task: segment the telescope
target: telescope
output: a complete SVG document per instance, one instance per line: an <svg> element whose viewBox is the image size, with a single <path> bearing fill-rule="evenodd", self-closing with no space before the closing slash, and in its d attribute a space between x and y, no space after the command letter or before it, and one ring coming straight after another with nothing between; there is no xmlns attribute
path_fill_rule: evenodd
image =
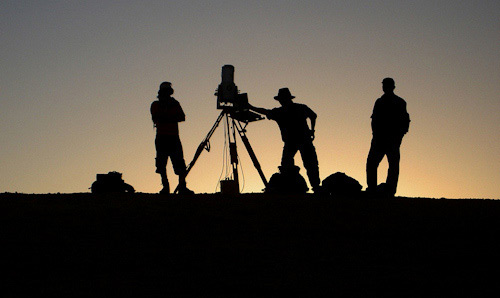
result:
<svg viewBox="0 0 500 298"><path fill-rule="evenodd" d="M216 90L215 94L217 97L217 107L221 112L214 124L204 139L198 147L192 160L186 168L186 176L191 170L201 154L203 150L210 151L210 139L222 120L226 128L225 135L225 140L228 141L228 145L232 171L232 179L226 179L221 181L221 192L227 194L240 194L239 186L238 169L239 158L237 152L236 139L236 135L239 135L265 187L267 187L267 180L263 172L255 154L246 135L246 126L251 122L265 119L262 115L249 110L248 106L248 96L246 93L240 94L238 89L234 81L234 66L230 65L223 65L221 75L221 82ZM178 186L173 193L177 193L179 187Z"/></svg>
<svg viewBox="0 0 500 298"><path fill-rule="evenodd" d="M264 119L263 116L248 109L248 97L247 93L241 93L240 95L238 88L234 82L234 76L235 68L231 65L223 65L221 73L221 82L216 90L215 95L217 98L217 109L223 110L230 114L232 118L246 123Z"/></svg>

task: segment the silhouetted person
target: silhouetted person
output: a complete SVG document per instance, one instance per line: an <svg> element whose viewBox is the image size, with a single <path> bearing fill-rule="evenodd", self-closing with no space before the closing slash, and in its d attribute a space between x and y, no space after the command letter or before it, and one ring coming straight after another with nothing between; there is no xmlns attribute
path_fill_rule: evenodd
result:
<svg viewBox="0 0 500 298"><path fill-rule="evenodd" d="M193 192L186 187L186 167L183 155L183 150L179 135L178 123L185 121L185 115L178 101L172 97L174 91L170 82L162 82L157 95L158 100L153 102L151 106L151 110L152 120L156 129L156 134L155 145L157 154L156 159L156 173L160 173L163 187L160 193L170 193L169 181L168 181L166 168L169 156L170 157L174 171L179 177L179 194L192 194Z"/></svg>
<svg viewBox="0 0 500 298"><path fill-rule="evenodd" d="M366 169L367 176L368 192L374 192L377 187L377 169L384 156L387 156L389 166L386 182L385 195L394 196L397 188L399 173L400 151L400 146L404 135L408 132L410 121L405 100L394 94L395 84L393 78L385 78L382 82L382 87L384 94L380 98L376 100L373 111L371 124L373 136L370 149L367 160Z"/></svg>
<svg viewBox="0 0 500 298"><path fill-rule="evenodd" d="M249 105L250 109L267 116L268 119L275 120L279 126L284 144L281 165L281 171L289 170L294 172L295 168L294 157L299 150L301 155L311 186L316 193L319 189L320 183L317 154L313 142L315 135L315 127L317 115L310 108L305 105L292 102L293 97L288 88L282 88L274 98L281 104L281 107L275 108L270 110ZM311 127L308 126L307 119L311 121Z"/></svg>

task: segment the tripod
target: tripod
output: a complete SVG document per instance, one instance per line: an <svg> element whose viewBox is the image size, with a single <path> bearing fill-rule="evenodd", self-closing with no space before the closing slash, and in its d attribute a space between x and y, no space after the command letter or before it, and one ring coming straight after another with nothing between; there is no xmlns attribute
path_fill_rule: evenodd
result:
<svg viewBox="0 0 500 298"><path fill-rule="evenodd" d="M246 135L246 126L248 123L248 119L243 120L239 120L239 116L234 114L228 109L223 109L212 127L204 139L200 144L197 149L192 160L186 168L186 177L198 159L204 149L210 152L210 139L222 120L225 119L225 122L228 127L226 136L229 141L229 149L232 171L236 190L239 194L239 185L237 165L238 165L238 159L236 141L236 133L237 131L249 154L254 166L258 172L260 177L263 182L265 187L267 187L267 180L262 170L259 162L254 152ZM179 186L177 186L173 193L178 193ZM243 127L241 122L247 123ZM259 115L256 120L262 119Z"/></svg>

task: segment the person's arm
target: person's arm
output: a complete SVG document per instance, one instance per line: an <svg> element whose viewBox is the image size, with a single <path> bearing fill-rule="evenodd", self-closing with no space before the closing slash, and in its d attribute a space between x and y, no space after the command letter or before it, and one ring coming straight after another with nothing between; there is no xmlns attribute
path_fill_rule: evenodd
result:
<svg viewBox="0 0 500 298"><path fill-rule="evenodd" d="M248 104L248 109L251 110L252 110L258 113L263 115L268 116L270 112L270 110L263 108L253 106L250 104Z"/></svg>
<svg viewBox="0 0 500 298"><path fill-rule="evenodd" d="M379 110L378 106L379 100L376 100L371 117L372 120L371 121L372 134L374 135L378 133L380 129L379 128L380 125L379 124L380 119L378 119L378 110Z"/></svg>
<svg viewBox="0 0 500 298"><path fill-rule="evenodd" d="M178 107L176 115L176 122L181 122L185 121L185 113L184 113L182 108L180 104L177 102Z"/></svg>
<svg viewBox="0 0 500 298"><path fill-rule="evenodd" d="M402 109L401 114L401 134L404 136L409 130L410 120L411 122L409 115L407 111L407 105L405 101L403 101Z"/></svg>
<svg viewBox="0 0 500 298"><path fill-rule="evenodd" d="M311 135L311 139L314 140L315 138L315 128L317 116L317 114L308 107L306 106L307 117L310 119L311 126L310 129Z"/></svg>
<svg viewBox="0 0 500 298"><path fill-rule="evenodd" d="M315 138L315 132L316 118L318 117L312 117L314 118L310 118L311 124L311 139L314 140Z"/></svg>
<svg viewBox="0 0 500 298"><path fill-rule="evenodd" d="M150 108L150 109L152 120L155 126L158 122L158 115L157 117L158 112L158 108L156 102L153 102Z"/></svg>

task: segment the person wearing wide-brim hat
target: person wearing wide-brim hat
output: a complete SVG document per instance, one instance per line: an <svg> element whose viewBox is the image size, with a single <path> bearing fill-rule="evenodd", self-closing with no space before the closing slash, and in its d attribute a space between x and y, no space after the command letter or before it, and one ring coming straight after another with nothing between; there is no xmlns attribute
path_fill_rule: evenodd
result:
<svg viewBox="0 0 500 298"><path fill-rule="evenodd" d="M313 191L317 192L320 187L318 160L313 141L315 137L315 127L317 114L304 104L295 103L291 100L295 98L288 88L280 88L278 94L274 97L281 105L281 107L270 109L256 107L249 105L250 109L267 116L268 119L276 121L280 129L282 138L284 144L281 165L283 169L295 167L294 157L299 150ZM311 120L309 127L307 119Z"/></svg>

